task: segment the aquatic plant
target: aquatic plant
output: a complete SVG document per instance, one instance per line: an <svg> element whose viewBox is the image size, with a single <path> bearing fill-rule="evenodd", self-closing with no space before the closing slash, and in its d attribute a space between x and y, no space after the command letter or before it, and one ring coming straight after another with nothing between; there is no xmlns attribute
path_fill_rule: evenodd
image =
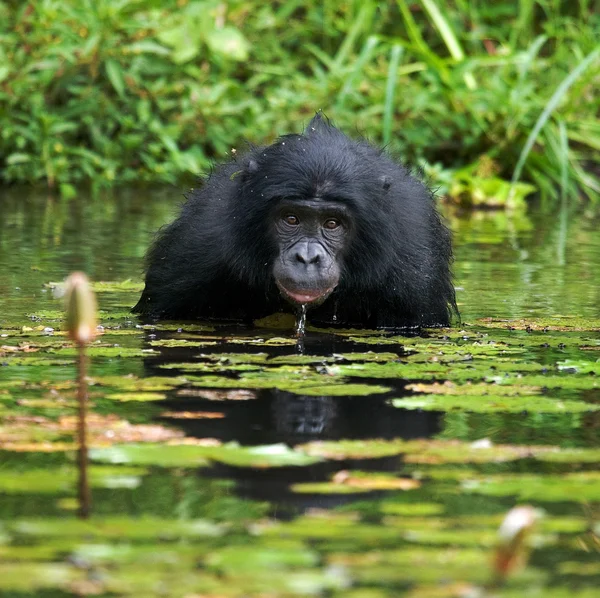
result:
<svg viewBox="0 0 600 598"><path fill-rule="evenodd" d="M86 372L86 347L95 337L97 332L96 319L96 303L95 298L86 275L80 272L74 272L65 281L66 326L69 336L76 344L78 349L77 364L77 386L78 420L77 434L78 440L79 492L80 514L81 518L86 518L90 515L91 499L87 472L88 458L87 433L86 425L88 394Z"/></svg>

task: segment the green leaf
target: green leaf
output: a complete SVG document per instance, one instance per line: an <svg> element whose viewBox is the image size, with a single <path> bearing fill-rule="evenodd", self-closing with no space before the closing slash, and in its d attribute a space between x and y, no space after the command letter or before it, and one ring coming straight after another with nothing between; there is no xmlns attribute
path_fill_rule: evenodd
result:
<svg viewBox="0 0 600 598"><path fill-rule="evenodd" d="M206 41L211 51L222 55L230 59L238 61L243 61L247 60L250 48L250 44L238 29L231 27L223 27L225 28L215 30L208 34Z"/></svg>
<svg viewBox="0 0 600 598"><path fill-rule="evenodd" d="M76 196L77 192L76 188L72 185L68 183L61 183L59 187L61 197L66 199L70 199Z"/></svg>
<svg viewBox="0 0 600 598"><path fill-rule="evenodd" d="M283 444L278 444L261 446L243 447L234 442L219 446L209 446L142 444L116 445L109 448L94 449L89 453L94 461L116 464L125 464L190 467L200 467L207 464L209 460L240 467L254 467L258 468L300 466L310 465L321 461L320 457L310 456L301 451L291 449Z"/></svg>
<svg viewBox="0 0 600 598"><path fill-rule="evenodd" d="M197 56L200 51L202 41L200 33L192 28L186 24L163 31L158 34L159 41L173 48L172 59L176 64L181 64L186 62Z"/></svg>
<svg viewBox="0 0 600 598"><path fill-rule="evenodd" d="M182 38L185 36L185 29L182 27L176 27L174 28L168 29L158 32L157 38L163 43L173 48L180 47Z"/></svg>
<svg viewBox="0 0 600 598"><path fill-rule="evenodd" d="M144 53L160 55L170 55L170 50L159 44L150 40L144 40L132 44L128 46L129 50L135 54Z"/></svg>
<svg viewBox="0 0 600 598"><path fill-rule="evenodd" d="M31 156L27 154L21 153L14 153L9 155L6 159L7 164L11 165L16 164L26 163L31 161Z"/></svg>
<svg viewBox="0 0 600 598"><path fill-rule="evenodd" d="M113 87L119 96L119 97L124 98L125 96L125 83L123 78L123 74L121 66L113 59L108 59L105 65L107 75Z"/></svg>

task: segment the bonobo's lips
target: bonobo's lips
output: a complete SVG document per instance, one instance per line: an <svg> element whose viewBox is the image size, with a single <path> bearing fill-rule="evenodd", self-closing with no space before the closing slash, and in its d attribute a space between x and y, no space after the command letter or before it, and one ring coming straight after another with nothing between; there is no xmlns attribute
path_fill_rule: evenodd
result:
<svg viewBox="0 0 600 598"><path fill-rule="evenodd" d="M277 285L284 297L296 304L320 304L330 295L334 288L334 287L323 289L309 289L295 290L293 291L286 288L277 281Z"/></svg>

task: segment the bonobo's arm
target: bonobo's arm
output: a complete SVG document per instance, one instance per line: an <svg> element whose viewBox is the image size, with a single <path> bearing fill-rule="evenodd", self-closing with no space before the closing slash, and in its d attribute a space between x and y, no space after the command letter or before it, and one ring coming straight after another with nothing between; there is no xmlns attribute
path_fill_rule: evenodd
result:
<svg viewBox="0 0 600 598"><path fill-rule="evenodd" d="M210 186L193 194L183 208L180 216L171 224L160 230L147 256L148 265L145 288L139 301L133 309L134 312L154 317L181 317L201 315L210 301L210 293L215 290L215 281L223 271L223 252L227 242L218 226L213 226L213 221L221 219L218 214L222 209L219 201L212 198Z"/></svg>
<svg viewBox="0 0 600 598"><path fill-rule="evenodd" d="M148 265L145 288L139 301L133 310L138 313L155 317L173 317L185 314L206 299L203 292L211 280L210 271L206 269L205 264L199 263L196 255L197 245L192 236L189 223L180 218L160 231L147 257Z"/></svg>

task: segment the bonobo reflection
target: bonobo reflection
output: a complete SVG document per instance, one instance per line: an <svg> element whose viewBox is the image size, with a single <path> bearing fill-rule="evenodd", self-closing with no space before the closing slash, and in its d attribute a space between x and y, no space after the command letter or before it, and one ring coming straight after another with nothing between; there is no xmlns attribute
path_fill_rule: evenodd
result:
<svg viewBox="0 0 600 598"><path fill-rule="evenodd" d="M295 445L318 440L424 438L437 434L440 429L440 414L428 411L410 411L394 408L385 395L331 397L299 395L274 389L256 391L255 398L235 397L236 390L187 389L200 395L195 400L188 391L179 399L169 399L168 404L170 412L197 410L204 412L214 411L226 415L220 419L167 419L168 423L182 428L187 436L202 438L217 438L225 442L234 441L247 446L282 443ZM235 493L245 498L272 503L271 515L284 518L312 508L332 508L364 498L362 494L336 494L326 495L294 492L289 489L294 483L327 481L341 469L354 469L363 471L403 473L402 459L397 455L378 458L349 457L341 461L328 460L305 467L267 468L233 467L215 464L211 470L203 469L201 474L236 480ZM394 396L401 396L401 391L394 391Z"/></svg>
<svg viewBox="0 0 600 598"><path fill-rule="evenodd" d="M439 431L439 413L411 411L395 408L390 404L387 395L372 395L364 397L337 397L300 395L274 389L256 391L254 398L234 396L240 391L220 391L195 389L183 391L181 398L167 401L169 412L174 414L179 410L223 413L225 417L218 419L172 419L168 422L183 429L187 435L203 438L210 437L226 441L236 441L246 445L267 444L284 442L291 445L317 440L382 438L387 439L402 438L406 439L430 437ZM215 400L219 392L224 395L222 400ZM393 396L401 396L401 391L395 391Z"/></svg>
<svg viewBox="0 0 600 598"><path fill-rule="evenodd" d="M156 318L209 318L251 321L281 310L295 310L299 305L308 306L308 321L330 324L393 327L448 325L456 307L450 273L451 239L436 210L434 198L425 185L378 149L363 141L351 140L317 114L302 134L282 136L271 146L253 149L246 155L216 168L200 189L192 191L178 219L161 231L149 252L145 288L134 311Z"/></svg>

